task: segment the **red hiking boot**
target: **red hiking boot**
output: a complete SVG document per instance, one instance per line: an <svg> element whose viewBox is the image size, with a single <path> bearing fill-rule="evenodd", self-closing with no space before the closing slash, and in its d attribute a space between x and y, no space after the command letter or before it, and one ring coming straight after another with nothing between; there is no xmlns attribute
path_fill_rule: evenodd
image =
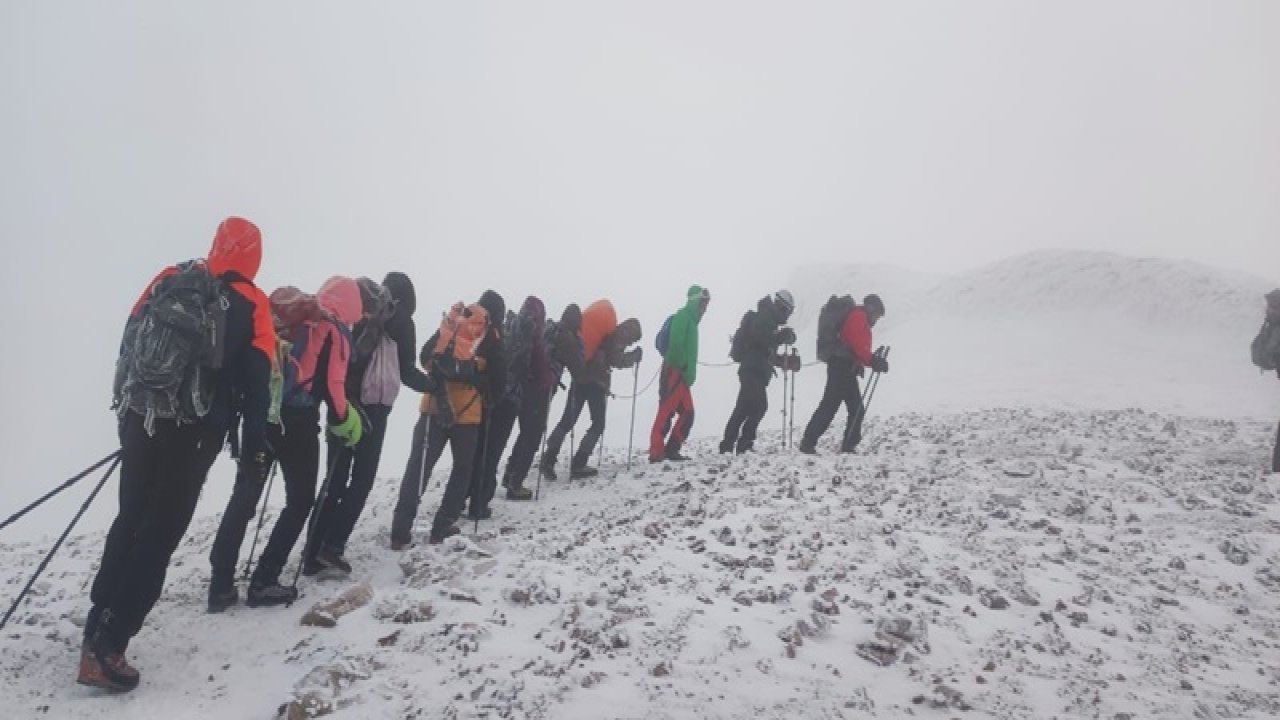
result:
<svg viewBox="0 0 1280 720"><path fill-rule="evenodd" d="M79 670L77 682L83 685L100 688L113 692L127 692L136 688L140 682L140 673L129 664L122 653L106 650L99 642L97 648L87 640L82 646Z"/></svg>

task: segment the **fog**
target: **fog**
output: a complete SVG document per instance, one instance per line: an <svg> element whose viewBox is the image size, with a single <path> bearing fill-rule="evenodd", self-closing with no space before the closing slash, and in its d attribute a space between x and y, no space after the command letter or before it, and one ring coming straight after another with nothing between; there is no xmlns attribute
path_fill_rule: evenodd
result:
<svg viewBox="0 0 1280 720"><path fill-rule="evenodd" d="M293 284L312 290L327 276L407 272L418 286L420 338L449 303L495 288L513 305L536 293L556 315L567 302L607 297L651 334L695 281L714 296L704 330L704 360L723 361L727 337L744 311L806 264L872 262L948 274L1037 248L1108 249L1128 254L1183 258L1274 277L1280 251L1280 4L1272 2L847 2L443 3L231 2L197 5L156 1L6 3L0 10L0 232L3 241L3 467L0 492L7 513L112 449L115 425L108 409L112 367L127 307L159 267L204 253L220 218L233 213L253 219L265 234L261 287ZM381 475L401 469L415 405L406 390L393 417ZM79 501L67 497L11 530L19 535L60 525ZM729 408L701 406L696 435L717 433ZM232 471L224 459L207 492L223 496ZM115 505L107 496L85 527L99 527ZM646 429L654 408L652 396L640 403L639 426ZM606 443L622 443L616 411ZM200 513L222 509L207 497Z"/></svg>

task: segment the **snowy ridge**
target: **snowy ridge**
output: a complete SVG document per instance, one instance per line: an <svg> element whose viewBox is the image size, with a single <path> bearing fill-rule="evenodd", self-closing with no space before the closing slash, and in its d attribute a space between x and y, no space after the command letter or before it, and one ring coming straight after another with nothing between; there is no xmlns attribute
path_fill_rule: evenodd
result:
<svg viewBox="0 0 1280 720"><path fill-rule="evenodd" d="M924 295L923 304L954 314L1057 314L1077 312L1120 316L1133 323L1177 329L1200 328L1220 331L1241 326L1256 330L1263 304L1262 295L1273 287L1260 278L1210 267L1195 262L1152 258L1132 258L1111 253L1064 251L1040 251L1010 258L944 281Z"/></svg>
<svg viewBox="0 0 1280 720"><path fill-rule="evenodd" d="M800 296L798 314L799 325L806 328L816 320L817 311L831 294L879 292L886 299L889 310L886 327L936 315L991 318L1051 316L1082 314L1117 317L1136 326L1203 330L1216 333L1257 330L1263 306L1263 295L1276 285L1262 278L1183 260L1131 257L1105 252L1046 250L1017 255L955 276L936 276L882 265L812 266L795 270L789 281Z"/></svg>
<svg viewBox="0 0 1280 720"><path fill-rule="evenodd" d="M392 553L384 545L395 482L379 482L348 555L358 571L348 583L304 581L305 598L293 608L203 615L206 552L216 524L200 519L176 555L165 594L131 651L145 681L131 696L105 697L71 684L87 582L102 535L75 537L0 643L0 717L271 717L292 703L292 717L373 718L662 718L1137 717L1270 718L1280 709L1280 489L1280 478L1259 474L1273 426L1254 422L1185 419L1140 411L1073 413L1005 410L946 416L906 415L873 423L863 456L809 458L776 451L776 436L760 456L729 459L696 442L694 463L622 470L620 457L608 456L606 475L594 483L545 483L539 504L496 503L496 519L445 544ZM373 601L325 629L298 626L306 607L359 581L373 587ZM0 562L15 576L5 586L11 593L39 559L38 547L0 547Z"/></svg>
<svg viewBox="0 0 1280 720"><path fill-rule="evenodd" d="M791 278L807 314L798 318L801 351L812 357L817 310L833 292L881 292L889 313L875 331L876 343L893 345L892 373L877 400L883 412L962 410L993 407L1140 408L1198 416L1236 417L1273 415L1280 398L1274 378L1261 376L1249 361L1248 346L1261 321L1268 283L1262 279L1183 261L1132 258L1106 253L1048 251L1016 256L949 279L867 266L804 271ZM801 416L811 409L820 389L820 372L801 376Z"/></svg>

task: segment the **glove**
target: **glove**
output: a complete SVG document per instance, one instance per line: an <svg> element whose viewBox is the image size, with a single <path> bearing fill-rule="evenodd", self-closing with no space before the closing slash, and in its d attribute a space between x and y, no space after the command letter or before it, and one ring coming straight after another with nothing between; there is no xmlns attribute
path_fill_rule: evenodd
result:
<svg viewBox="0 0 1280 720"><path fill-rule="evenodd" d="M787 369L793 372L799 372L802 368L802 360L798 354L793 354L786 357Z"/></svg>
<svg viewBox="0 0 1280 720"><path fill-rule="evenodd" d="M889 369L889 365L886 359L879 355L873 356L871 367L874 372L883 373L888 373Z"/></svg>
<svg viewBox="0 0 1280 720"><path fill-rule="evenodd" d="M349 406L347 416L340 424L329 426L329 431L336 437L343 441L347 447L353 447L359 443L363 434L363 424L359 413L353 406Z"/></svg>
<svg viewBox="0 0 1280 720"><path fill-rule="evenodd" d="M778 331L777 336L778 344L787 345L791 345L795 344L797 338L793 329L789 327L783 327Z"/></svg>
<svg viewBox="0 0 1280 720"><path fill-rule="evenodd" d="M638 346L626 353L632 365L641 363L643 355L643 349Z"/></svg>

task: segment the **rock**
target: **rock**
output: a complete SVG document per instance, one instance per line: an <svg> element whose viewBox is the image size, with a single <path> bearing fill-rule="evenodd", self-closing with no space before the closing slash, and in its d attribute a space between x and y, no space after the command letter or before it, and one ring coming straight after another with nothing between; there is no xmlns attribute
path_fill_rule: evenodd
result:
<svg viewBox="0 0 1280 720"><path fill-rule="evenodd" d="M993 610L1003 610L1009 608L1009 602L996 591L988 588L983 588L979 590L979 598L982 604L986 607Z"/></svg>
<svg viewBox="0 0 1280 720"><path fill-rule="evenodd" d="M349 588L340 595L332 600L315 605L302 617L301 624L305 626L331 628L336 626L338 619L347 614L368 604L373 599L373 590L366 582Z"/></svg>
<svg viewBox="0 0 1280 720"><path fill-rule="evenodd" d="M670 675L670 670L666 663L660 663L651 669L651 675L655 677L666 677Z"/></svg>
<svg viewBox="0 0 1280 720"><path fill-rule="evenodd" d="M1221 542L1219 549L1230 563L1242 566L1249 562L1249 554L1245 549L1240 547L1230 540Z"/></svg>

